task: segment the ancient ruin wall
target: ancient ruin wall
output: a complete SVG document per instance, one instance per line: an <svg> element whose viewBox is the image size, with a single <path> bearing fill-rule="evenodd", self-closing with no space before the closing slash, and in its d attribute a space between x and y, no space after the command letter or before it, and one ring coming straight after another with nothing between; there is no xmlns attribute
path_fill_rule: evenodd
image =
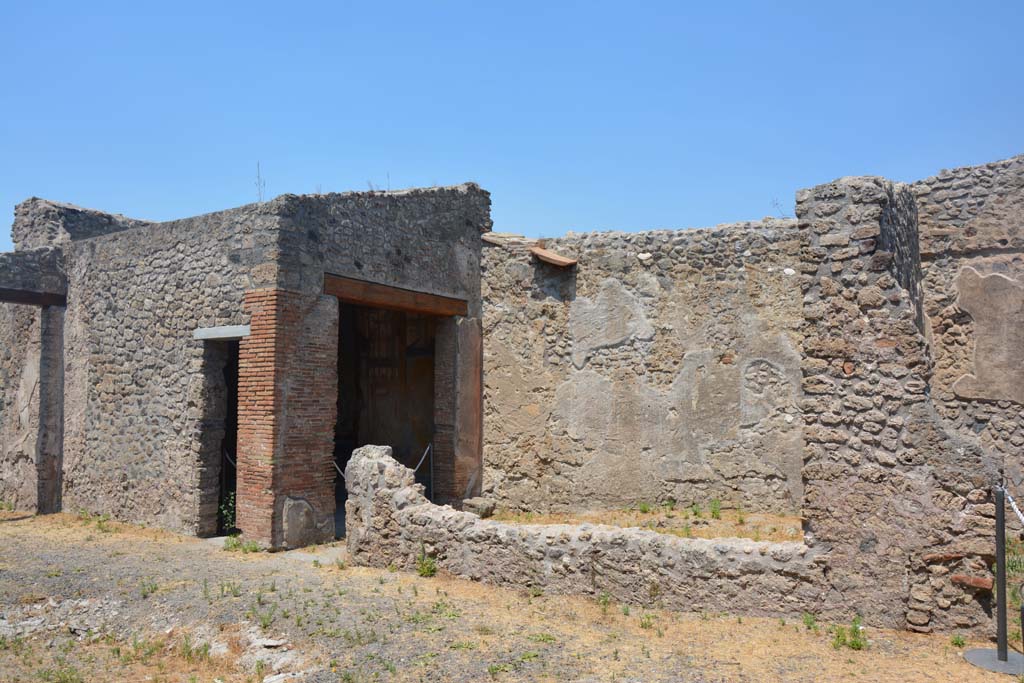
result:
<svg viewBox="0 0 1024 683"><path fill-rule="evenodd" d="M219 451L205 452L218 445L203 442L208 388L204 379L204 344L191 338L194 328L248 323L241 305L244 291L276 283L278 272L273 260L277 249L275 201L168 223L148 225L72 242L65 248L69 281L65 331L65 362L64 509L109 513L118 518L196 533L200 529L200 506L216 494L216 473L204 470L219 467Z"/></svg>
<svg viewBox="0 0 1024 683"><path fill-rule="evenodd" d="M42 343L42 312L38 307L2 303L0 307L0 500L22 509L36 509L38 502L38 475L37 471L40 397L40 359Z"/></svg>
<svg viewBox="0 0 1024 683"><path fill-rule="evenodd" d="M468 316L438 320L435 354L435 433L432 441L436 497L456 501L479 490L481 479L481 360L480 234L490 230L490 194L471 183L455 186L385 192L348 193L281 197L281 283L284 288L311 294L323 292L323 274L327 273L410 290L467 300Z"/></svg>
<svg viewBox="0 0 1024 683"><path fill-rule="evenodd" d="M596 509L670 500L706 505L711 498L754 511L793 512L801 508L802 435L799 415L801 306L799 284L800 244L794 220L768 220L701 230L585 234L545 241L548 249L580 261L576 268L562 269L531 257L528 242L509 240L484 247L485 491L505 507L537 511Z"/></svg>
<svg viewBox="0 0 1024 683"><path fill-rule="evenodd" d="M911 185L918 206L925 289L925 306L935 366L931 387L937 409L952 428L963 434L976 437L985 447L1000 456L1013 491L1024 491L1024 289L1024 155L1003 161L944 172Z"/></svg>
<svg viewBox="0 0 1024 683"><path fill-rule="evenodd" d="M975 442L947 429L928 394L932 368L921 310L920 268L913 258L918 228L916 204L908 187L876 178L845 178L797 194L797 214L806 244L804 259L803 391L802 412L805 423L805 539L809 546L829 553L829 590L822 608L827 612L858 612L874 622L919 630L988 627L987 592L976 592L962 577L985 577L992 541L990 487L997 479L998 463Z"/></svg>
<svg viewBox="0 0 1024 683"><path fill-rule="evenodd" d="M824 559L801 543L772 543L735 539L710 540L681 538L645 530L592 525L515 525L480 519L476 515L428 503L410 471L394 460L388 447L368 446L357 450L347 466L346 537L351 560L357 564L413 570L422 554L433 557L441 569L454 575L500 586L539 589L549 593L597 595L604 593L619 602L690 611L715 611L763 615L796 615L822 602Z"/></svg>

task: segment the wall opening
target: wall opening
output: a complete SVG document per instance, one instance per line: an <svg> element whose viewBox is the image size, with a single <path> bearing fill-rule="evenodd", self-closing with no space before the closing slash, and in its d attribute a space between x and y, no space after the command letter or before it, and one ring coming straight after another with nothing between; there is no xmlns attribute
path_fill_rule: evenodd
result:
<svg viewBox="0 0 1024 683"><path fill-rule="evenodd" d="M342 472L354 449L367 444L392 446L394 458L411 469L416 467L416 480L426 487L428 496L433 495L432 457L420 461L435 435L434 403L435 342L438 317L414 312L342 304L339 311L338 382L338 415L335 432L335 461ZM339 476L336 487L336 529L339 536L344 530L345 481Z"/></svg>
<svg viewBox="0 0 1024 683"><path fill-rule="evenodd" d="M203 346L203 411L199 427L199 510L196 533L201 536L222 535L236 531L236 506L238 407L239 344L238 340L206 340Z"/></svg>

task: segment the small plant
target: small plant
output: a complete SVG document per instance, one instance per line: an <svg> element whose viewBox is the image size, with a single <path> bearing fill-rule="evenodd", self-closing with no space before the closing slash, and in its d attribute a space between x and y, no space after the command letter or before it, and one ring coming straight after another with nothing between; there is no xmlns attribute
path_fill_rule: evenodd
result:
<svg viewBox="0 0 1024 683"><path fill-rule="evenodd" d="M744 511L741 507L737 509L737 516L736 521L738 525L743 526L746 520Z"/></svg>
<svg viewBox="0 0 1024 683"><path fill-rule="evenodd" d="M654 619L653 615L644 613L640 618L639 623L641 629L651 629L654 624Z"/></svg>
<svg viewBox="0 0 1024 683"><path fill-rule="evenodd" d="M321 566L319 559L314 559L311 565L315 568L320 568Z"/></svg>
<svg viewBox="0 0 1024 683"><path fill-rule="evenodd" d="M960 648L965 647L966 643L965 638L960 634L956 634L951 637L950 643L955 647Z"/></svg>
<svg viewBox="0 0 1024 683"><path fill-rule="evenodd" d="M690 510L694 517L700 518L702 514L702 510L700 505L698 503L694 502L691 506Z"/></svg>
<svg viewBox="0 0 1024 683"><path fill-rule="evenodd" d="M261 548L257 542L250 540L243 541L236 533L225 538L223 549L229 552L241 552L244 554L260 552Z"/></svg>
<svg viewBox="0 0 1024 683"><path fill-rule="evenodd" d="M840 649L844 647L854 650L866 650L868 645L864 628L861 624L861 616L855 616L852 621L849 629L842 626L835 627L832 644L835 649Z"/></svg>
<svg viewBox="0 0 1024 683"><path fill-rule="evenodd" d="M543 596L543 591L540 587L536 586L531 586L528 591L530 598L537 598Z"/></svg>
<svg viewBox="0 0 1024 683"><path fill-rule="evenodd" d="M348 567L343 559L339 557L340 558L336 558L335 563L336 566L339 571L343 571Z"/></svg>
<svg viewBox="0 0 1024 683"><path fill-rule="evenodd" d="M427 578L435 576L437 572L437 564L434 558L426 554L425 546L421 543L421 552L416 562L416 569L419 576Z"/></svg>
<svg viewBox="0 0 1024 683"><path fill-rule="evenodd" d="M545 643L553 643L557 640L553 635L546 633L538 633L529 635L528 638L534 642Z"/></svg>
<svg viewBox="0 0 1024 683"><path fill-rule="evenodd" d="M818 629L816 618L813 614L806 612L802 616L802 621L804 625L806 630L812 630L817 631Z"/></svg>
<svg viewBox="0 0 1024 683"><path fill-rule="evenodd" d="M625 616L629 616L630 614L630 609L629 605L623 605L621 610L623 615Z"/></svg>
<svg viewBox="0 0 1024 683"><path fill-rule="evenodd" d="M139 588L141 596L144 600L147 598L158 590L156 582L149 580L143 580L140 584Z"/></svg>
<svg viewBox="0 0 1024 683"><path fill-rule="evenodd" d="M719 520L721 519L721 503L720 499L715 498L710 501L709 509L712 519Z"/></svg>
<svg viewBox="0 0 1024 683"><path fill-rule="evenodd" d="M257 680L262 680L266 671L267 666L265 661L261 659L256 661L254 668L254 673L256 676Z"/></svg>
<svg viewBox="0 0 1024 683"><path fill-rule="evenodd" d="M649 503L645 502L640 502L637 507L638 511L643 514L647 514L651 512L651 507Z"/></svg>
<svg viewBox="0 0 1024 683"><path fill-rule="evenodd" d="M218 525L222 533L229 533L236 529L236 493L233 491L229 491L221 498L218 509Z"/></svg>
<svg viewBox="0 0 1024 683"><path fill-rule="evenodd" d="M499 673L506 672L510 671L510 665L506 663L501 664L492 664L487 667L488 674L493 678L496 678Z"/></svg>
<svg viewBox="0 0 1024 683"><path fill-rule="evenodd" d="M192 644L191 636L186 633L180 646L180 652L183 658L190 662L200 662L209 660L210 644L206 643L196 646Z"/></svg>
<svg viewBox="0 0 1024 683"><path fill-rule="evenodd" d="M607 614L610 605L611 599L611 595L607 591L603 591L598 597L598 602L602 609L603 614Z"/></svg>
<svg viewBox="0 0 1024 683"><path fill-rule="evenodd" d="M273 624L275 617L276 605L271 605L269 609L263 611L254 609L253 613L256 617L262 629L266 630Z"/></svg>

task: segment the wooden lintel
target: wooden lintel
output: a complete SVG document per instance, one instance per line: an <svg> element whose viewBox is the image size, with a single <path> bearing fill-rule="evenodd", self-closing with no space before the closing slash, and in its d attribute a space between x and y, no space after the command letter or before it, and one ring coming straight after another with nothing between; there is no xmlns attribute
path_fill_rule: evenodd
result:
<svg viewBox="0 0 1024 683"><path fill-rule="evenodd" d="M540 260L549 264L565 268L577 265L577 260L562 256L539 246L535 246L530 249L531 253Z"/></svg>
<svg viewBox="0 0 1024 683"><path fill-rule="evenodd" d="M468 312L468 303L464 300L405 289L329 274L324 274L324 293L336 297L342 302L364 306L418 313L439 316L465 316Z"/></svg>
<svg viewBox="0 0 1024 683"><path fill-rule="evenodd" d="M0 303L7 303L22 304L40 306L66 306L66 295L49 292L41 292L28 290L10 289L0 288Z"/></svg>

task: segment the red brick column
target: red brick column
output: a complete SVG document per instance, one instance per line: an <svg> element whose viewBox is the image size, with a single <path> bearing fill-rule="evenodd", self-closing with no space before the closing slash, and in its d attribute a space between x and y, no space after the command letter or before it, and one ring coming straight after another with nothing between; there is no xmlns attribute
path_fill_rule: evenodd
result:
<svg viewBox="0 0 1024 683"><path fill-rule="evenodd" d="M337 302L334 298L275 289L252 290L245 295L243 309L250 314L250 336L240 342L239 379L237 524L246 537L274 547L290 547L333 539L334 490L333 443L337 395Z"/></svg>

